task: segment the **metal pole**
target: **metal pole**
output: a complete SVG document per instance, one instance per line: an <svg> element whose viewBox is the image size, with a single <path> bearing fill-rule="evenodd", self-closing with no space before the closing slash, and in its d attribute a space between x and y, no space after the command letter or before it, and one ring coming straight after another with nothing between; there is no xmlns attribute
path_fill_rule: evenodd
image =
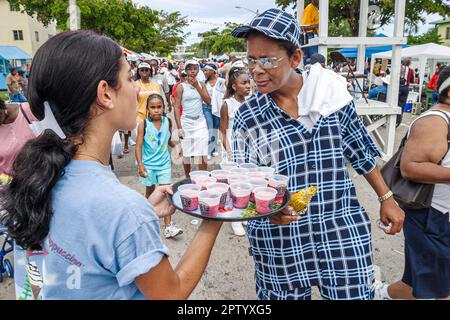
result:
<svg viewBox="0 0 450 320"><path fill-rule="evenodd" d="M361 0L360 2L360 6L359 29L359 37L366 37L367 35L368 12L368 10L369 0ZM359 45L358 48L357 64L357 68L358 72L364 73L365 58L366 46L364 45Z"/></svg>
<svg viewBox="0 0 450 320"><path fill-rule="evenodd" d="M329 10L329 0L321 0L319 3L319 42L322 41L326 40L328 36L328 32ZM327 46L326 44L324 45L319 45L319 53L322 54L327 60Z"/></svg>
<svg viewBox="0 0 450 320"><path fill-rule="evenodd" d="M69 0L69 10L68 8L69 14L69 27L71 31L78 30L80 27L79 10L77 5L76 0Z"/></svg>
<svg viewBox="0 0 450 320"><path fill-rule="evenodd" d="M297 5L296 3L297 11L297 19L299 24L301 25L301 21L303 16L304 8L304 0L297 0Z"/></svg>

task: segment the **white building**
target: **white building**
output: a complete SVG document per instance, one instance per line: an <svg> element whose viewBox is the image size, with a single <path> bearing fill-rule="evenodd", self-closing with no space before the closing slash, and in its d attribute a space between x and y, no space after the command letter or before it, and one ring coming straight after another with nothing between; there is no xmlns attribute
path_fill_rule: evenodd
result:
<svg viewBox="0 0 450 320"><path fill-rule="evenodd" d="M21 13L18 9L13 6L6 0L0 0L0 46L16 46L32 56L35 54L38 49L44 42L57 33L55 22L46 27L35 19L25 13Z"/></svg>

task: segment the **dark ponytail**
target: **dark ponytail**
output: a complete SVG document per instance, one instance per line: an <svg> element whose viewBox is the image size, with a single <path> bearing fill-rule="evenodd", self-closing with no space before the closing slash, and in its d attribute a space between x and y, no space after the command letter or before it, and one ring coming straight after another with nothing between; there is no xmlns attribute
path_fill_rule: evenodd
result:
<svg viewBox="0 0 450 320"><path fill-rule="evenodd" d="M61 33L51 38L37 51L32 66L29 87L29 96L31 111L41 120L44 114L44 101L48 101L56 120L67 137L64 141L52 131L47 129L38 137L27 142L17 157L13 165L13 181L0 192L4 213L0 218L0 222L6 226L10 235L21 248L28 250L41 250L43 240L47 237L52 214L51 199L52 190L60 177L64 175L64 169L74 156L77 150L76 141L82 141L83 132L89 122L91 107L95 102L97 95L97 88L100 81L104 80L113 88L118 88L118 76L122 54L120 47L110 39L90 31L75 31Z"/></svg>
<svg viewBox="0 0 450 320"><path fill-rule="evenodd" d="M235 93L233 86L237 79L242 75L246 75L247 73L242 69L238 67L232 67L229 72L228 75L228 81L225 94L224 97L226 99L232 97Z"/></svg>

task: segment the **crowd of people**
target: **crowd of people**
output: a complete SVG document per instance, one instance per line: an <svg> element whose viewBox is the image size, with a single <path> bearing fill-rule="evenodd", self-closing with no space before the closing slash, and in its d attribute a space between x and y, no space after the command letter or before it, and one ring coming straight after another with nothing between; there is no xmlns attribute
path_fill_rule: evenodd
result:
<svg viewBox="0 0 450 320"><path fill-rule="evenodd" d="M254 260L256 296L261 300L311 299L311 286L317 286L323 299L448 299L450 295L450 152L447 145L450 110L450 66L442 69L436 82L438 101L431 111L418 118L411 126L402 161L402 174L410 180L436 185L431 207L419 210L400 208L381 173L376 159L382 155L358 116L345 79L324 65L325 58L312 52L305 70L298 68L304 58L300 38L302 28L292 15L277 9L269 9L258 16L248 25L234 29L231 36L246 39L248 55L242 60L230 54L226 64L211 60L170 61L156 58L146 60L124 55L120 46L109 38L90 31L62 32L49 39L35 54L25 99L30 103L0 103L0 222L14 241L16 297L20 299L187 299L202 277L222 225L221 221L203 220L176 267L169 262L169 251L161 239L159 219L164 219L164 237L173 238L184 232L171 219L175 209L166 199L172 192L172 160L170 148L182 157L186 179L196 164L200 170L208 170L208 158L221 156L221 160L271 167L276 173L289 177L287 189L293 193L310 186L318 186L317 194L304 215L295 215L290 205L271 217L248 221L246 231L241 223L231 223L235 235L248 235L250 253ZM360 204L346 163L365 178L374 191L380 204L380 221L387 235L405 232L405 271L402 280L389 285L375 280L370 219ZM110 166L112 137L119 131L123 133L126 152L130 152L130 138L136 142L135 155L139 180L145 187L145 195L140 194L120 183ZM10 102L22 94L15 79L10 80ZM405 67L401 78L408 82L409 74Z"/></svg>

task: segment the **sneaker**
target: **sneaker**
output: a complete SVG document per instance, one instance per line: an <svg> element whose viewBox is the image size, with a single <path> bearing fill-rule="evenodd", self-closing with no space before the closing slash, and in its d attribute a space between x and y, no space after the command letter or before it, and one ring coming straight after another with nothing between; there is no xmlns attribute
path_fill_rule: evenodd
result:
<svg viewBox="0 0 450 320"><path fill-rule="evenodd" d="M179 228L173 223L172 224L166 225L164 230L164 234L166 239L175 237L182 234L183 232L183 230Z"/></svg>
<svg viewBox="0 0 450 320"><path fill-rule="evenodd" d="M215 151L215 152L212 153L213 158L214 157L216 157L220 154L219 153Z"/></svg>
<svg viewBox="0 0 450 320"><path fill-rule="evenodd" d="M389 295L388 292L389 283L388 285L387 283L377 280L376 279L373 285L375 292L374 296L374 300L392 300Z"/></svg>
<svg viewBox="0 0 450 320"><path fill-rule="evenodd" d="M233 222L232 221L231 226L235 235L238 236L244 236L245 234L245 229L243 227L241 222Z"/></svg>
<svg viewBox="0 0 450 320"><path fill-rule="evenodd" d="M212 159L210 155L208 155L207 158L208 162L209 161Z"/></svg>

